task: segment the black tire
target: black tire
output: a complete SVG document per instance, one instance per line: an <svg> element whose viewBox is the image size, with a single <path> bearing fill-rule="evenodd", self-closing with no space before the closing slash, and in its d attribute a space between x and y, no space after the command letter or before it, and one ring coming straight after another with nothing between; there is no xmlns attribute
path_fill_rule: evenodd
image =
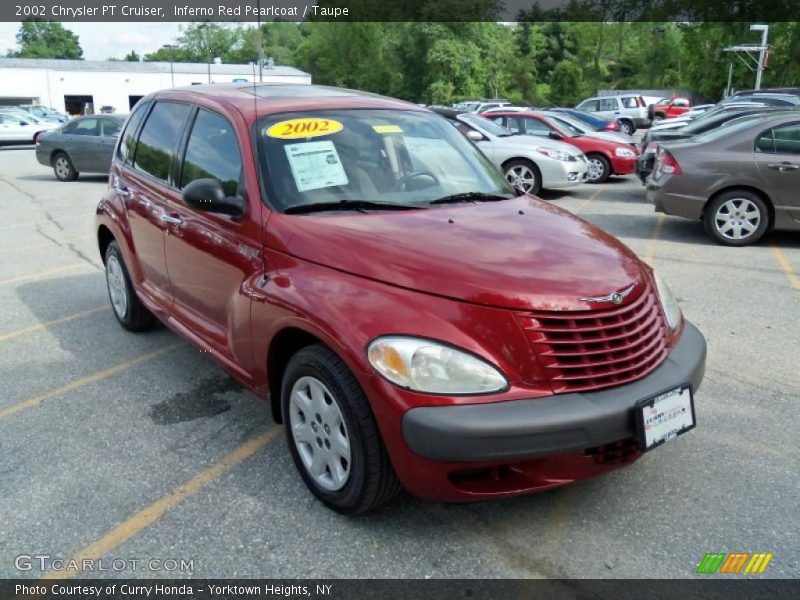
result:
<svg viewBox="0 0 800 600"><path fill-rule="evenodd" d="M358 514L375 508L388 502L401 491L401 486L394 472L367 399L356 379L340 358L326 346L320 344L304 347L291 358L285 370L281 392L281 404L287 443L295 465L309 490L325 505L343 514ZM317 483L304 464L295 442L291 417L290 397L295 385L300 379L309 377L320 381L329 392L338 408L345 426L350 449L349 476L341 489L333 491L326 489Z"/></svg>
<svg viewBox="0 0 800 600"><path fill-rule="evenodd" d="M590 175L587 181L590 183L602 183L606 181L612 173L611 172L611 166L609 160L603 155L595 153L591 153L587 155L587 159L590 163L590 173L593 166L592 163L596 163L599 170L597 175L594 178Z"/></svg>
<svg viewBox="0 0 800 600"><path fill-rule="evenodd" d="M64 152L58 152L53 156L51 161L56 178L62 181L73 181L77 179L80 173L75 168L69 156Z"/></svg>
<svg viewBox="0 0 800 600"><path fill-rule="evenodd" d="M507 162L503 165L503 173L507 181L512 184L515 188L529 194L536 195L541 191L542 185L542 180L541 173L536 165L531 161L524 159L514 159ZM532 183L518 185L519 180L517 176L526 172L532 173Z"/></svg>
<svg viewBox="0 0 800 600"><path fill-rule="evenodd" d="M767 204L759 195L747 190L731 190L718 195L706 205L703 215L703 221L706 231L711 238L721 245L736 246L746 246L756 242L769 230L769 208Z"/></svg>
<svg viewBox="0 0 800 600"><path fill-rule="evenodd" d="M107 247L105 255L107 289L114 314L121 326L127 330L134 332L144 331L153 327L156 322L156 318L144 305L138 297L132 285L128 271L121 251L117 242L113 240ZM112 292L112 286L119 290L124 289L125 299L125 310L121 312L115 304ZM121 270L121 283L115 287L112 281L116 273L111 265L112 274L109 270L110 264L119 266Z"/></svg>
<svg viewBox="0 0 800 600"><path fill-rule="evenodd" d="M631 135L636 132L636 127L632 121L625 119L621 119L620 124L621 132L627 135Z"/></svg>

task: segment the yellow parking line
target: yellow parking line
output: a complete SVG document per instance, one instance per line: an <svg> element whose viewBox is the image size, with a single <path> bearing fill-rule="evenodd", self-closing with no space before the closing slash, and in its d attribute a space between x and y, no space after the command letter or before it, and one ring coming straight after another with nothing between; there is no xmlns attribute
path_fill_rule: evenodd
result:
<svg viewBox="0 0 800 600"><path fill-rule="evenodd" d="M26 275L4 280L0 280L0 285L35 279L53 274L88 266L96 266L92 263L83 262L47 270L40 271L32 274Z"/></svg>
<svg viewBox="0 0 800 600"><path fill-rule="evenodd" d="M575 212L580 212L602 192L602 190L597 190L590 196L582 201L577 207Z"/></svg>
<svg viewBox="0 0 800 600"><path fill-rule="evenodd" d="M79 319L96 313L102 310L108 310L108 306L104 305L46 322L3 334L0 334L0 342L2 342L24 335L53 327L53 326Z"/></svg>
<svg viewBox="0 0 800 600"><path fill-rule="evenodd" d="M787 276L791 284L795 289L800 290L800 277L796 274L782 250L774 244L771 244L772 251L778 263Z"/></svg>
<svg viewBox="0 0 800 600"><path fill-rule="evenodd" d="M217 463L199 473L174 491L142 509L121 523L97 540L80 550L76 554L68 563L73 561L80 566L84 560L101 558L138 533L153 524L169 511L216 480L224 473L253 455L276 437L282 428L275 427L244 443ZM50 571L42 576L41 579L64 579L76 576L81 571Z"/></svg>
<svg viewBox="0 0 800 600"><path fill-rule="evenodd" d="M657 216L657 220L647 247L644 260L652 266L652 263L655 253L656 244L661 232L665 218L665 214L661 213Z"/></svg>
<svg viewBox="0 0 800 600"><path fill-rule="evenodd" d="M0 254L19 251L25 251L33 249L48 247L58 242L50 240L44 243L24 246L19 246L8 248L4 248L0 249ZM78 240L94 237L94 234L86 234L66 239L61 242L63 243L67 243Z"/></svg>
<svg viewBox="0 0 800 600"><path fill-rule="evenodd" d="M182 342L176 342L160 349L146 353L138 357L74 380L69 383L7 407L0 409L0 420L4 419L23 410L36 406L44 401L70 392L90 384L107 378L143 363L169 351L182 344Z"/></svg>

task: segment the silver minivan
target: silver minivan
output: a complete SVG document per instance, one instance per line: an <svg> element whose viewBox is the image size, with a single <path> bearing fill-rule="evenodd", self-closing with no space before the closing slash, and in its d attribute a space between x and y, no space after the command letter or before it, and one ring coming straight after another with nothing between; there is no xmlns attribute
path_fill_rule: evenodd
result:
<svg viewBox="0 0 800 600"><path fill-rule="evenodd" d="M622 132L631 135L638 127L650 125L647 106L642 96L631 94L622 95L595 97L584 100L576 108L611 120L616 119L620 122Z"/></svg>

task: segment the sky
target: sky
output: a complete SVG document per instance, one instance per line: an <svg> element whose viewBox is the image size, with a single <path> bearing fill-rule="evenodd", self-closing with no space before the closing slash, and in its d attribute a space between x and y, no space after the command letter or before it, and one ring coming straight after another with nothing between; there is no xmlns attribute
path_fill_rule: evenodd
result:
<svg viewBox="0 0 800 600"><path fill-rule="evenodd" d="M155 51L164 44L173 43L179 32L180 23L90 23L72 22L62 24L77 35L84 52L84 58L88 60L102 60L112 57L121 59L133 49L140 55ZM7 50L17 47L15 37L19 29L19 23L9 22L0 22L0 56L5 56Z"/></svg>

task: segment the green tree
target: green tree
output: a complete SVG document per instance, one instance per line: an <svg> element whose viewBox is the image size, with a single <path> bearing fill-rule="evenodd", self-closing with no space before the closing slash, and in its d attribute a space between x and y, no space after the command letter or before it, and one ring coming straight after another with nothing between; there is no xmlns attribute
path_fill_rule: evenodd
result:
<svg viewBox="0 0 800 600"><path fill-rule="evenodd" d="M576 63L568 60L563 60L554 67L550 82L551 90L551 101L557 104L568 106L573 106L583 98L585 94L581 69Z"/></svg>
<svg viewBox="0 0 800 600"><path fill-rule="evenodd" d="M78 36L59 23L33 19L23 21L16 36L16 40L20 50L8 52L8 56L22 58L83 59L83 51L80 45Z"/></svg>
<svg viewBox="0 0 800 600"><path fill-rule="evenodd" d="M133 50L131 50L124 58L125 61L132 62L139 62L141 57L140 56L140 55Z"/></svg>

